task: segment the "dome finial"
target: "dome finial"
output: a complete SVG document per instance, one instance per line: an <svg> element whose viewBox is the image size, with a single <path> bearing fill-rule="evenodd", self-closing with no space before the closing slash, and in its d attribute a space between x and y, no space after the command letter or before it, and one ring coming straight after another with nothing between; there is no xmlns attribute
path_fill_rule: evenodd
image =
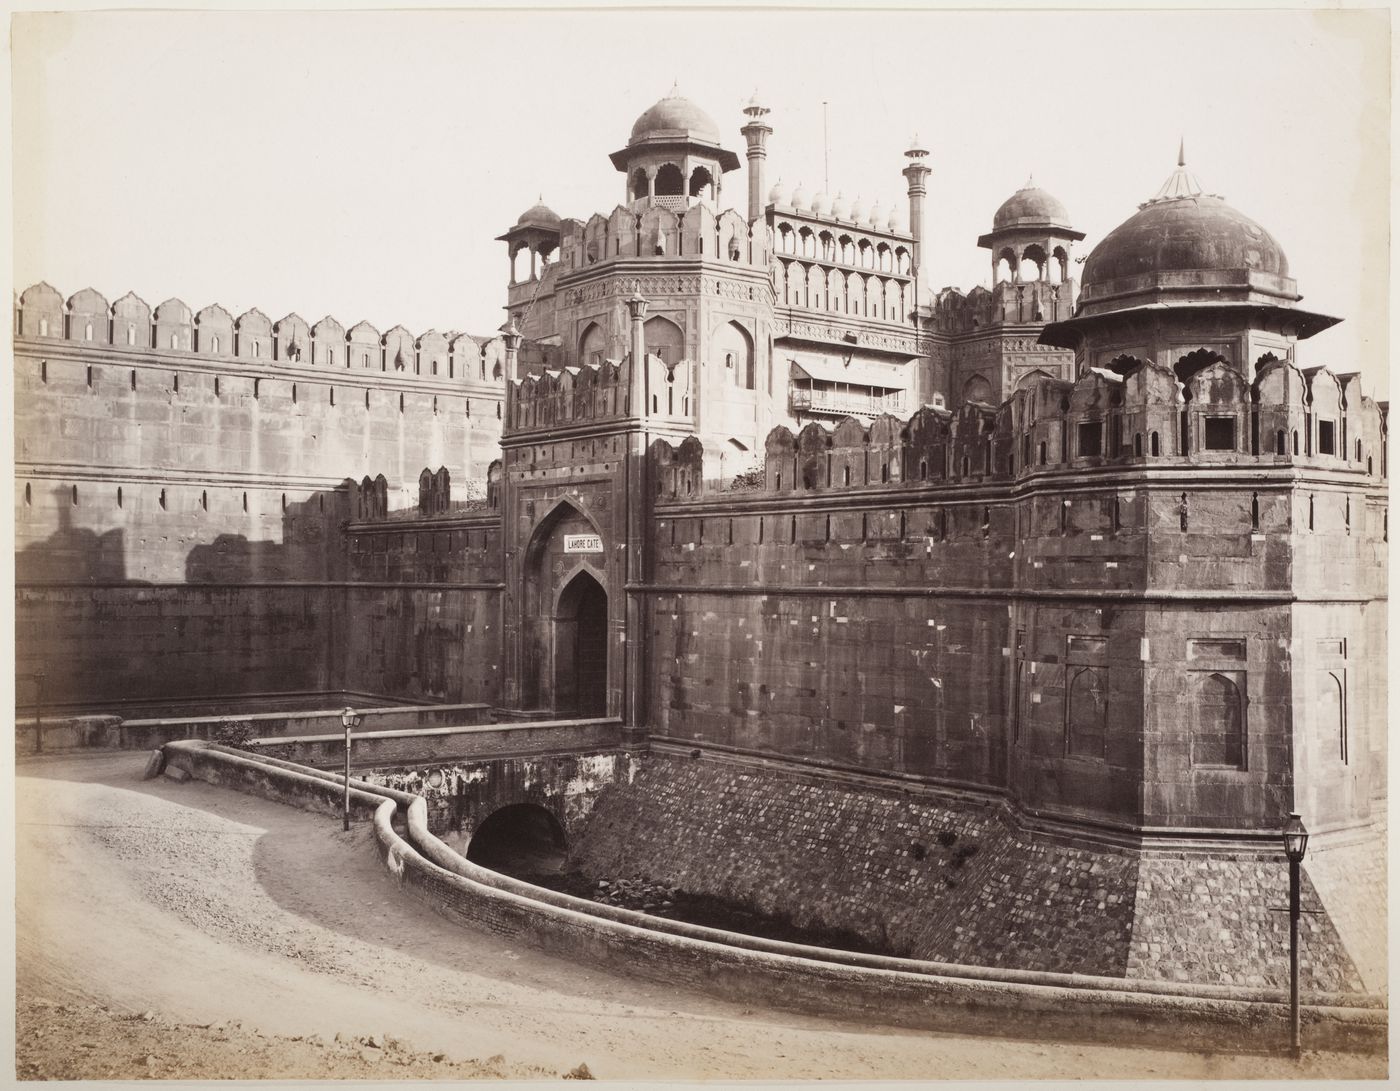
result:
<svg viewBox="0 0 1400 1091"><path fill-rule="evenodd" d="M1022 190L1029 190L1035 188L1033 174L1029 174Z"/></svg>
<svg viewBox="0 0 1400 1091"><path fill-rule="evenodd" d="M673 79L673 85L670 91L666 97L669 98L676 98L681 96L678 79Z"/></svg>
<svg viewBox="0 0 1400 1091"><path fill-rule="evenodd" d="M1178 167L1185 167L1184 150L1184 135L1180 138L1178 160Z"/></svg>

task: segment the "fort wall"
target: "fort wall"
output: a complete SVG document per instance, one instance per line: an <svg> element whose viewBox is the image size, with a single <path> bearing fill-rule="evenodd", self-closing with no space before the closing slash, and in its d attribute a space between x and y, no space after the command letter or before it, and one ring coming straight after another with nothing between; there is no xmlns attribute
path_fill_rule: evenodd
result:
<svg viewBox="0 0 1400 1091"><path fill-rule="evenodd" d="M137 693L149 699L338 688L344 652L329 619L344 614L345 555L339 528L352 514L355 477L388 469L400 485L395 506L406 505L425 456L457 479L460 492L485 475L499 449L503 349L499 340L430 332L415 338L398 326L383 335L364 322L347 331L329 316L312 327L293 314L274 324L254 309L235 320L217 305L196 313L176 299L152 309L132 294L112 304L89 289L66 300L46 284L26 290L17 302L15 354L16 562L20 676L44 668L49 701L90 703ZM452 688L438 675L404 691L443 696Z"/></svg>
<svg viewBox="0 0 1400 1091"><path fill-rule="evenodd" d="M1370 399L1323 401L1335 377L1269 363L1252 386L1219 360L1184 383L1145 364L1124 375L1091 370L1075 384L1039 379L995 410L968 404L954 414L924 408L907 423L890 418L770 434L763 480L751 491L707 482L699 441L653 444L654 529L649 560L649 725L660 737L919 778L1008 796L1032 814L1140 830L1275 829L1278 814L1305 803L1324 828L1368 821L1382 790L1365 755L1379 753L1385 645L1378 621L1384 589L1384 419ZM1295 421L1306 433L1297 455L1268 441L1277 423ZM1295 768L1322 787L1294 799ZM1319 445L1324 425L1350 441Z"/></svg>

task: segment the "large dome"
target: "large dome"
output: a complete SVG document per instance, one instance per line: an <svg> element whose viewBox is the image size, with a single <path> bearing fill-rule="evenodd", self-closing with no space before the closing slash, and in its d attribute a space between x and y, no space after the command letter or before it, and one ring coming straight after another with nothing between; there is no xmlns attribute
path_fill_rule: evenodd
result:
<svg viewBox="0 0 1400 1091"><path fill-rule="evenodd" d="M1105 237L1090 253L1082 274L1082 289L1087 292L1115 281L1154 275L1205 272L1245 271L1287 278L1289 264L1278 242L1265 229L1215 196L1196 195L1152 201Z"/></svg>
<svg viewBox="0 0 1400 1091"><path fill-rule="evenodd" d="M1052 226L1066 228L1071 226L1067 210L1060 201L1028 180L1026 184L1002 204L994 215L994 230L999 231L1019 227L1031 227Z"/></svg>
<svg viewBox="0 0 1400 1091"><path fill-rule="evenodd" d="M712 145L720 144L720 132L712 118L697 105L680 95L674 86L670 93L640 115L632 127L628 146L649 140L694 141Z"/></svg>

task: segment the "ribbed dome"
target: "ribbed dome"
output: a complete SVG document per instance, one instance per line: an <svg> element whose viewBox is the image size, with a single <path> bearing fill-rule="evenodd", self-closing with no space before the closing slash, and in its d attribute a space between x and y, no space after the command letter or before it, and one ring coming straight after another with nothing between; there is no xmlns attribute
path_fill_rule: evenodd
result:
<svg viewBox="0 0 1400 1091"><path fill-rule="evenodd" d="M848 216L848 203L842 192L838 191L832 203L830 211L831 217L840 220L845 220Z"/></svg>
<svg viewBox="0 0 1400 1091"><path fill-rule="evenodd" d="M560 227L561 219L556 213L545 205L541 201L522 213L517 222L517 226L533 226L556 230Z"/></svg>
<svg viewBox="0 0 1400 1091"><path fill-rule="evenodd" d="M824 191L819 191L811 201L811 210L814 215L819 216L825 216L829 214L831 205L831 200L828 194Z"/></svg>
<svg viewBox="0 0 1400 1091"><path fill-rule="evenodd" d="M877 198L868 213L868 221L869 225L878 229L884 226L884 220L885 214L882 206L878 198Z"/></svg>
<svg viewBox="0 0 1400 1091"><path fill-rule="evenodd" d="M1288 262L1278 242L1262 227L1215 196L1200 195L1152 201L1108 235L1092 250L1083 269L1082 288L1085 293L1114 281L1154 274L1227 271L1245 271L1288 277Z"/></svg>
<svg viewBox="0 0 1400 1091"><path fill-rule="evenodd" d="M1052 226L1067 228L1071 226L1067 210L1061 202L1050 194L1034 185L1033 180L1028 179L1027 183L1000 206L994 215L993 222L995 230L1019 227Z"/></svg>
<svg viewBox="0 0 1400 1091"><path fill-rule="evenodd" d="M865 219L865 206L861 197L857 196L851 203L849 209L848 217L851 222L859 223L863 223Z"/></svg>
<svg viewBox="0 0 1400 1091"><path fill-rule="evenodd" d="M786 205L787 201L787 189L780 177L771 188L768 195L768 202L772 204Z"/></svg>
<svg viewBox="0 0 1400 1091"><path fill-rule="evenodd" d="M721 143L719 129L707 113L694 103L680 95L674 86L669 94L640 115L632 127L629 145L650 139L692 140L713 145Z"/></svg>
<svg viewBox="0 0 1400 1091"><path fill-rule="evenodd" d="M799 182L791 194L789 203L791 207L797 210L805 210L807 207L807 194L803 184Z"/></svg>
<svg viewBox="0 0 1400 1091"><path fill-rule="evenodd" d="M895 205L890 211L887 224L887 228L890 232L897 233L904 233L906 225L904 209L899 205Z"/></svg>

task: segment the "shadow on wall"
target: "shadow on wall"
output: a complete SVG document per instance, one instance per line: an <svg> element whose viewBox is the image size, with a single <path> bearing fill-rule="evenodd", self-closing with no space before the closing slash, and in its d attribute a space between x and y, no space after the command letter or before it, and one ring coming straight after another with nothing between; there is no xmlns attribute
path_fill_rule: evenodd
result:
<svg viewBox="0 0 1400 1091"><path fill-rule="evenodd" d="M199 541L197 516L171 518L169 525L142 519L128 506L129 525L106 528L74 526L79 507L70 485L54 489L49 517L53 532L26 545L16 553L16 677L24 682L20 699L33 702L31 677L44 671L43 697L49 705L90 704L139 696L153 699L265 692L320 691L336 688L341 672L333 633L335 608L323 581L343 578L344 552L338 536L349 511L348 483L285 506L280 515L283 541L251 540L239 534L219 533L210 541ZM128 573L143 570L141 550L171 548L170 561L183 549L183 580L133 579Z"/></svg>
<svg viewBox="0 0 1400 1091"><path fill-rule="evenodd" d="M15 560L15 575L17 583L104 583L137 584L145 582L126 579L125 530L117 527L103 532L73 525L71 510L71 493L69 487L59 486L52 493L59 524L58 529L42 542L33 544L17 552Z"/></svg>

